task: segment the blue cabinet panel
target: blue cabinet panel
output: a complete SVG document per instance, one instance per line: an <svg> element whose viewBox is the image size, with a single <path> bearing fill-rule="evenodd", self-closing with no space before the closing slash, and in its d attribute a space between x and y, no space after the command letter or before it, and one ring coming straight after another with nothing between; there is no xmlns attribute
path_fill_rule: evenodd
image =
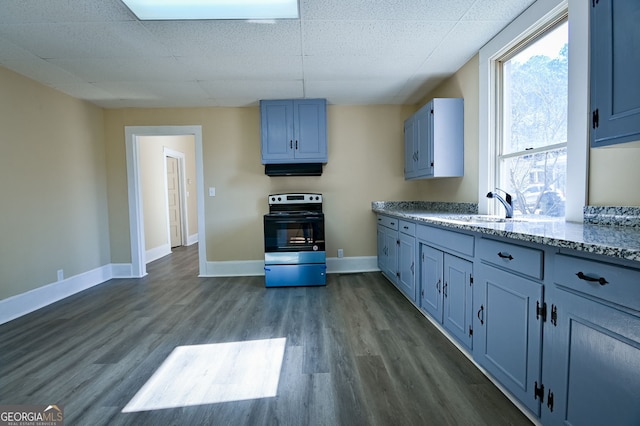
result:
<svg viewBox="0 0 640 426"><path fill-rule="evenodd" d="M421 276L420 281L421 285L419 306L441 323L443 319L442 305L443 301L442 289L443 283L443 253L439 250L424 244L420 244L421 258Z"/></svg>
<svg viewBox="0 0 640 426"><path fill-rule="evenodd" d="M536 415L540 415L540 400L533 397L536 383L541 384L542 326L542 320L536 313L536 308L542 305L543 285L487 265L481 264L477 275L479 280L475 296L474 359L481 365Z"/></svg>
<svg viewBox="0 0 640 426"><path fill-rule="evenodd" d="M559 289L553 297L558 307L557 328L548 332L554 333L554 344L548 349L554 362L553 370L546 375L545 382L553 396L553 409L543 412L544 423L560 425L640 425L640 419L640 334L640 318L636 316L586 298Z"/></svg>
<svg viewBox="0 0 640 426"><path fill-rule="evenodd" d="M326 128L326 99L301 99L299 100L264 100L260 101L261 115L261 136L262 164L303 163L326 163L328 159Z"/></svg>
<svg viewBox="0 0 640 426"><path fill-rule="evenodd" d="M636 0L600 0L592 2L590 31L591 128L591 146L595 147L640 140L640 81L637 76L640 65L640 3Z"/></svg>
<svg viewBox="0 0 640 426"><path fill-rule="evenodd" d="M399 237L398 268L399 273L398 278L398 286L407 296L411 301L416 302L416 284L415 273L416 269L415 260L415 237L400 232Z"/></svg>
<svg viewBox="0 0 640 426"><path fill-rule="evenodd" d="M443 263L444 267L443 302L443 326L455 337L468 348L472 348L472 312L473 294L471 282L472 268L472 263L463 259L445 253Z"/></svg>
<svg viewBox="0 0 640 426"><path fill-rule="evenodd" d="M405 180L442 177L458 177L464 175L464 135L463 98L437 98L430 101L405 121Z"/></svg>

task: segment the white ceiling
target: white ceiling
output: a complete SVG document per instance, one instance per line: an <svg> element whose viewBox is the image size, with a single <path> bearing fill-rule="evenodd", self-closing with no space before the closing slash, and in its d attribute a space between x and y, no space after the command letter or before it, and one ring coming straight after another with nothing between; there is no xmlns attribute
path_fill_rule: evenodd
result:
<svg viewBox="0 0 640 426"><path fill-rule="evenodd" d="M87 100L106 108L141 107L251 106L261 99L288 98L326 98L330 104L414 104L439 83L459 69L489 40L531 4L531 0L299 0L301 19L262 23L235 20L221 21L140 21L118 0L0 0L0 65L78 98Z"/></svg>

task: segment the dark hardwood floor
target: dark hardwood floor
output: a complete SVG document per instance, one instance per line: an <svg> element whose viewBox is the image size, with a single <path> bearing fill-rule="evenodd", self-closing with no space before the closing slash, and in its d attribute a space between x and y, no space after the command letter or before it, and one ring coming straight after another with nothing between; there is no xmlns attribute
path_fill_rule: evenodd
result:
<svg viewBox="0 0 640 426"><path fill-rule="evenodd" d="M401 295L380 273L329 274L327 287L264 288L263 277L198 278L197 245L176 250L173 254L148 265L148 276L142 279L115 279L0 326L0 404L63 404L66 424L77 425L365 425L530 425L529 420ZM287 339L278 389L276 397L129 413L122 410L176 346L281 338Z"/></svg>

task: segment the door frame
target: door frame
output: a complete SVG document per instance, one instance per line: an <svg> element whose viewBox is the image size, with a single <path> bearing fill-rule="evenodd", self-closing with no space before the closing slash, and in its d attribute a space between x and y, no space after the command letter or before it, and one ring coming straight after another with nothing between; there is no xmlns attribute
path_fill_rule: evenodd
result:
<svg viewBox="0 0 640 426"><path fill-rule="evenodd" d="M164 147L163 150L164 166L163 164L164 172L165 195L167 222L167 231L169 244L171 244L170 229L170 222L167 175L167 158L173 158L177 160L178 170L178 207L180 211L181 245L184 246L188 245L188 207L186 197L185 161L185 154L179 151Z"/></svg>
<svg viewBox="0 0 640 426"><path fill-rule="evenodd" d="M198 218L198 241L199 263L199 275L203 276L206 269L206 242L205 233L203 157L202 140L202 126L197 125L189 126L125 126L125 140L127 171L128 199L130 230L131 256L131 276L138 278L146 276L144 228L142 193L140 170L140 143L138 137L143 136L171 136L194 135L195 146L196 178Z"/></svg>

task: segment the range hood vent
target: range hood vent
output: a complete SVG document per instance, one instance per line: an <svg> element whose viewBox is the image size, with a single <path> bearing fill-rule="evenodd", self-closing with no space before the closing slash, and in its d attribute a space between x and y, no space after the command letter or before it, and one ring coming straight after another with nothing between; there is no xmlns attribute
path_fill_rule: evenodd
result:
<svg viewBox="0 0 640 426"><path fill-rule="evenodd" d="M291 164L265 164L265 174L269 176L321 176L323 169L323 163L293 163Z"/></svg>

